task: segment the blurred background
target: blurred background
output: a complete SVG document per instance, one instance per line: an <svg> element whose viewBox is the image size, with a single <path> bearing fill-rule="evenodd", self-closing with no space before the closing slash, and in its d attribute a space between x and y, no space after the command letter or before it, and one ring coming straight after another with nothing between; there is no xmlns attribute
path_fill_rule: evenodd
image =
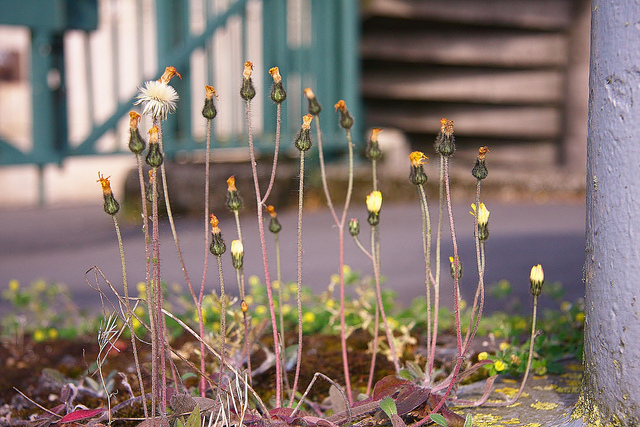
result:
<svg viewBox="0 0 640 427"><path fill-rule="evenodd" d="M490 176L483 185L500 205L491 205L494 243L487 251L489 282L505 278L524 285L522 299L527 298L529 267L542 261L550 281L561 281L574 301L582 296L581 273L584 256L584 202L589 58L590 4L589 0L20 0L0 0L0 287L15 278L26 284L39 277L64 282L95 300L95 294L85 286L83 273L95 262L110 270L109 277L118 277L119 262L112 225L101 211L102 196L96 181L98 171L110 176L116 196L122 194L136 160L128 151L128 115L138 88L146 80L157 79L167 65L175 66L182 77L171 82L181 96L177 110L163 126L168 166L180 180L170 183L175 204L200 212L202 169L206 123L201 116L205 83L216 88L218 115L213 122L213 159L218 165L217 197L223 200L228 175L250 173L247 167L236 166L248 159L244 103L238 95L244 60L253 61L257 95L252 104L255 141L265 158L272 150L275 131L275 108L268 96L270 66L279 66L289 96L283 106L283 176L293 183L297 172L286 168L292 139L307 108L302 89L311 86L324 108L322 126L329 167L342 168L345 141L332 106L343 98L356 120L353 140L362 151L372 127L384 128L379 140L385 155L381 166L380 181L402 183L385 189L385 201L407 186L409 151L420 150L434 158L433 143L442 117L454 120L458 150L453 164L454 194L462 224L472 225L470 192L455 192L465 181L475 187L469 173L479 146L488 145ZM394 206L385 271L391 282L419 288L421 242L403 247L411 256L393 249L394 238L407 243L420 227L420 216L415 204ZM326 231L333 224L328 215L309 219L311 231L322 243L307 246L307 279L316 289L325 290L329 274L323 260L332 259ZM202 238L200 222L185 218L186 240ZM181 281L180 267L167 257L164 276L167 281ZM125 239L140 239L139 225L125 225ZM353 209L360 209L368 190L356 194ZM474 264L473 245L467 232L469 266ZM292 200L297 196L285 184L282 198ZM437 160L426 167L429 176L437 176ZM355 259L346 262L366 269L367 261ZM366 175L368 162L360 163L356 172ZM202 255L199 245L194 245L198 266ZM399 234L398 228L410 225L409 234ZM296 277L293 262L289 270L290 278ZM142 257L142 245L131 250ZM308 185L318 184L310 173ZM140 130L151 127L146 118Z"/></svg>
<svg viewBox="0 0 640 427"><path fill-rule="evenodd" d="M307 106L301 91L309 85L328 112L338 99L345 99L357 123L355 142L362 148L371 127L384 127L380 142L392 148L387 158L389 175L400 165L404 176L407 151L418 148L430 154L441 116L454 119L460 157L472 160L479 145L490 145L493 172L506 171L509 182L518 176L525 183L536 179L537 190L569 189L579 191L584 185L589 47L589 1L581 0L213 0L0 0L0 205L5 206L29 206L69 201L100 201L93 180L98 169L112 176L114 183L122 182L135 161L126 151L128 116L137 89L146 80L158 78L167 65L174 65L184 78L173 82L181 96L180 107L165 126L166 151L172 159L183 162L201 161L205 128L200 112L206 83L217 88L219 116L213 121L215 157L220 162L245 158L246 133L242 100L237 95L244 60L255 63L254 81L259 88L270 87L269 67L279 66L289 95L284 109L285 142L296 131ZM254 125L259 145L267 147L274 140L274 107L265 90L259 90L253 106ZM335 120L324 120L327 149L340 153L344 146Z"/></svg>

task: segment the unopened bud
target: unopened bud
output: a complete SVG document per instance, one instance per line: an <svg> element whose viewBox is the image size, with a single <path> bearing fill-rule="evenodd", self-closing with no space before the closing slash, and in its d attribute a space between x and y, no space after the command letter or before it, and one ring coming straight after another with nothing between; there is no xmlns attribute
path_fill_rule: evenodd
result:
<svg viewBox="0 0 640 427"><path fill-rule="evenodd" d="M129 111L130 119L130 136L128 145L130 150L135 154L139 154L144 150L146 146L145 142L140 134L138 127L141 117L138 113L134 111Z"/></svg>
<svg viewBox="0 0 640 427"><path fill-rule="evenodd" d="M220 257L226 250L226 245L222 236L221 231L219 227L219 222L217 218L214 214L210 214L210 223L212 227L212 240L210 246L210 252L214 255Z"/></svg>
<svg viewBox="0 0 640 427"><path fill-rule="evenodd" d="M353 218L349 221L348 225L349 229L349 233L354 237L358 236L360 232L360 224L358 219L357 218Z"/></svg>
<svg viewBox="0 0 640 427"><path fill-rule="evenodd" d="M321 106L318 101L314 93L311 88L307 87L309 88L305 88L304 93L308 100L308 112L313 115L318 115L321 111Z"/></svg>
<svg viewBox="0 0 640 427"><path fill-rule="evenodd" d="M409 180L415 185L424 185L427 181L427 176L424 170L423 164L427 163L428 157L423 153L419 151L414 151L409 155L410 163L411 163L410 170L410 175Z"/></svg>
<svg viewBox="0 0 640 427"><path fill-rule="evenodd" d="M454 153L456 148L454 135L453 134L453 128L454 122L445 118L441 119L441 129L436 138L435 145L435 149L437 153L445 157L451 157Z"/></svg>
<svg viewBox="0 0 640 427"><path fill-rule="evenodd" d="M353 118L350 114L347 108L344 100L340 100L335 105L335 110L340 112L340 116L339 121L340 126L345 129L349 129L353 126L354 122Z"/></svg>
<svg viewBox="0 0 640 427"><path fill-rule="evenodd" d="M472 174L476 179L480 180L485 179L488 175L488 170L486 166L485 159L486 153L490 152L487 146L483 146L485 147L480 147L478 155L474 166L472 170Z"/></svg>
<svg viewBox="0 0 640 427"><path fill-rule="evenodd" d="M302 152L304 152L310 149L312 145L310 134L310 124L313 118L313 115L309 114L303 117L303 123L299 131L294 140L294 144L296 148Z"/></svg>
<svg viewBox="0 0 640 427"><path fill-rule="evenodd" d="M154 168L160 167L163 162L163 156L159 146L159 131L157 126L153 126L148 132L150 136L149 143L149 149L147 155L145 159L147 164Z"/></svg>
<svg viewBox="0 0 640 427"><path fill-rule="evenodd" d="M98 178L97 182L101 184L103 195L104 202L103 207L104 211L108 214L113 216L118 212L120 207L119 204L115 199L112 193L109 178L111 177L103 177L98 171Z"/></svg>
<svg viewBox="0 0 640 427"><path fill-rule="evenodd" d="M530 274L530 285L531 283L530 290L531 294L537 297L541 294L542 289L544 282L544 273L541 265L539 264L532 267Z"/></svg>
<svg viewBox="0 0 640 427"><path fill-rule="evenodd" d="M211 86L206 85L205 88L206 92L204 104L202 111L202 115L208 120L212 120L217 115L217 111L213 99L216 94L215 89Z"/></svg>
<svg viewBox="0 0 640 427"><path fill-rule="evenodd" d="M275 210L274 206L270 205L266 208L270 216L269 229L273 234L277 234L281 231L282 227L277 218L277 214Z"/></svg>
<svg viewBox="0 0 640 427"><path fill-rule="evenodd" d="M251 77L253 68L253 63L247 60L244 65L243 77L243 81L242 86L240 92L241 96L244 100L249 101L255 97L256 93Z"/></svg>
<svg viewBox="0 0 640 427"><path fill-rule="evenodd" d="M232 211L237 211L241 209L243 205L242 199L240 197L235 184L235 176L231 176L227 181L228 187L226 198L226 204L228 208Z"/></svg>
<svg viewBox="0 0 640 427"><path fill-rule="evenodd" d="M366 155L370 160L375 161L379 160L382 156L382 152L380 149L378 141L378 135L381 129L377 128L372 128L371 135L367 145L366 151Z"/></svg>
<svg viewBox="0 0 640 427"><path fill-rule="evenodd" d="M240 269L243 267L243 263L244 251L242 242L239 240L233 240L231 244L232 263L235 269Z"/></svg>
<svg viewBox="0 0 640 427"><path fill-rule="evenodd" d="M282 103L286 98L286 92L283 86L282 79L281 75L280 75L278 67L272 67L269 71L273 79L273 83L271 89L270 98L277 104Z"/></svg>

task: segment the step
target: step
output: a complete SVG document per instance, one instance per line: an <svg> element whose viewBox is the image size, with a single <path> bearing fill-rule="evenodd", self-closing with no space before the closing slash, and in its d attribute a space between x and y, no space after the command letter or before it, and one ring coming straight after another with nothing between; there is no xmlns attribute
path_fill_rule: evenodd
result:
<svg viewBox="0 0 640 427"><path fill-rule="evenodd" d="M466 0L370 0L363 3L362 15L365 19L377 16L383 16L389 18L451 22L458 24L468 24L486 26L490 25L543 30L549 31L566 29L570 25L573 8L573 0L537 0L533 1L495 0L470 1Z"/></svg>
<svg viewBox="0 0 640 427"><path fill-rule="evenodd" d="M362 91L365 98L455 102L502 104L555 104L562 100L564 93L564 73L557 70L521 71L467 69L443 69L428 70L395 68L376 73L372 72L363 72L362 83Z"/></svg>
<svg viewBox="0 0 640 427"><path fill-rule="evenodd" d="M489 138L508 138L540 140L555 139L559 137L561 132L562 114L558 108L541 106L539 107L525 106L457 105L442 104L412 105L403 104L396 106L391 102L385 103L369 103L366 112L367 125L374 127L390 127L397 128L407 133L417 133L436 134L440 128L440 119L444 117L455 121L455 134L462 136Z"/></svg>
<svg viewBox="0 0 640 427"><path fill-rule="evenodd" d="M402 32L401 28L396 31L375 31L373 28L363 34L360 50L363 60L381 60L414 63L426 63L450 65L483 66L520 68L565 67L567 62L568 39L561 33L536 33L528 31L509 31L490 29L481 30L457 29L452 28L445 33L437 30L430 31L426 29L420 31Z"/></svg>

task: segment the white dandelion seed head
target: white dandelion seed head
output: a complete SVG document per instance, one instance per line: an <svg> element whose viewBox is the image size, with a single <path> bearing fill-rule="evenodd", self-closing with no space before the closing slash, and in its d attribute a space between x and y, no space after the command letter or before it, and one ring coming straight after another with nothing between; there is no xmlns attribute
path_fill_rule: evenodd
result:
<svg viewBox="0 0 640 427"><path fill-rule="evenodd" d="M145 82L144 87L140 88L135 105L143 104L143 115L150 115L153 119L166 120L168 114L173 113L176 109L176 103L179 97L175 89L171 86L159 81L154 80Z"/></svg>

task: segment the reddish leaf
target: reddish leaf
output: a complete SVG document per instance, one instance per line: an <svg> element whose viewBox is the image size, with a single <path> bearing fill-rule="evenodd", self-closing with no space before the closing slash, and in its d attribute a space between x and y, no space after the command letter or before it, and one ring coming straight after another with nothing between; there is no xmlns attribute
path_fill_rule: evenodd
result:
<svg viewBox="0 0 640 427"><path fill-rule="evenodd" d="M99 408L97 409L80 409L68 414L61 418L58 422L60 424L78 421L87 419L95 417L95 416L103 413L107 409L103 408Z"/></svg>
<svg viewBox="0 0 640 427"><path fill-rule="evenodd" d="M379 400L387 396L393 395L395 392L408 385L413 385L410 381L402 379L394 375L390 375L383 378L377 382L374 388L372 395L374 401Z"/></svg>

